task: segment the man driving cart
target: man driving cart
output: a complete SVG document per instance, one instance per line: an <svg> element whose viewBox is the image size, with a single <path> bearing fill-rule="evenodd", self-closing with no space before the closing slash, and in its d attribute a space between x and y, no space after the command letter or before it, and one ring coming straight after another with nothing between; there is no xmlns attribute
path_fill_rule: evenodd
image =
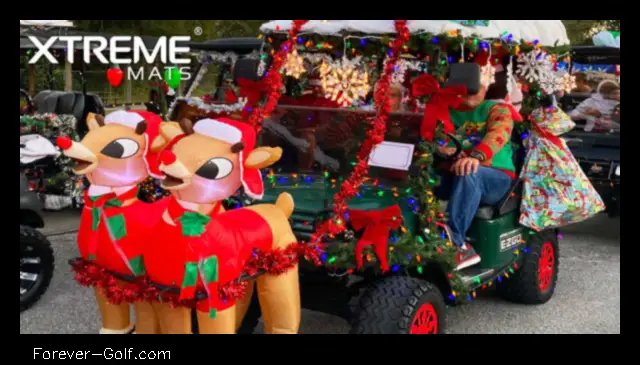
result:
<svg viewBox="0 0 640 365"><path fill-rule="evenodd" d="M436 193L441 199L447 200L448 223L452 241L460 251L457 257L458 270L480 263L480 257L465 238L480 204L495 205L507 194L516 178L516 172L512 156L511 135L514 125L512 112L517 113L503 103L485 100L488 84L481 82L481 67L475 63L453 64L444 90L457 91L461 93L449 108L449 120L444 119L445 131L456 138L460 143L461 150L457 155L454 140L441 147L439 152L448 158L440 165L441 183ZM436 124L426 120L421 134L428 139L432 139ZM414 83L414 88L424 81L419 78Z"/></svg>

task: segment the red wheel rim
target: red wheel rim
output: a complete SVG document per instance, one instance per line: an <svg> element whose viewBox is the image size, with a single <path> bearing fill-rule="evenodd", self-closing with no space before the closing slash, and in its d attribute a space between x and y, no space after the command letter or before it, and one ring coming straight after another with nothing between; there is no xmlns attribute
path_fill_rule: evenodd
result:
<svg viewBox="0 0 640 365"><path fill-rule="evenodd" d="M544 291L548 289L551 285L552 280L554 272L555 255L553 245L549 242L545 242L542 247L542 248L538 265L538 282L540 291Z"/></svg>
<svg viewBox="0 0 640 365"><path fill-rule="evenodd" d="M413 319L412 323L409 334L437 334L438 328L438 317L436 311L431 303L427 303L422 305L417 312Z"/></svg>

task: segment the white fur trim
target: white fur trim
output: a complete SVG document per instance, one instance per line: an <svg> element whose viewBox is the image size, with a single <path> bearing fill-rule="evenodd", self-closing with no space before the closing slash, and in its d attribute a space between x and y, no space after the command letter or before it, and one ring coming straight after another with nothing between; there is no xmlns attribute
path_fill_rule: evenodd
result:
<svg viewBox="0 0 640 365"><path fill-rule="evenodd" d="M134 326L133 324L130 324L129 327L124 329L118 330L103 328L100 329L99 334L128 334L133 330Z"/></svg>
<svg viewBox="0 0 640 365"><path fill-rule="evenodd" d="M242 134L240 130L230 125L214 119L204 119L198 121L194 126L194 132L200 134L232 144L241 142L242 138Z"/></svg>
<svg viewBox="0 0 640 365"><path fill-rule="evenodd" d="M129 127L133 129L137 127L138 123L145 119L140 115L140 114L123 110L119 110L108 114L105 118L105 124L118 124Z"/></svg>

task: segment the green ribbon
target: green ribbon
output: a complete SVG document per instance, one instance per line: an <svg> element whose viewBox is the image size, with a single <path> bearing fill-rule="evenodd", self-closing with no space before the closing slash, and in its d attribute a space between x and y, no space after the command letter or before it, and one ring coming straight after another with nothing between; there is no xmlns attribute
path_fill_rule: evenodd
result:
<svg viewBox="0 0 640 365"><path fill-rule="evenodd" d="M190 237L202 235L205 231L205 226L211 219L210 217L197 212L186 212L177 219L180 221L182 228L182 232L183 236L190 236Z"/></svg>
<svg viewBox="0 0 640 365"><path fill-rule="evenodd" d="M185 265L185 272L183 278L182 288L195 287L197 283L198 273L198 264L195 262L186 262Z"/></svg>
<svg viewBox="0 0 640 365"><path fill-rule="evenodd" d="M99 225L100 221L100 217L103 208L116 207L120 207L124 204L116 198L113 198L106 201L103 207L92 207L92 230L94 231L98 230ZM99 196L95 197L90 197L91 201L95 203L101 197Z"/></svg>

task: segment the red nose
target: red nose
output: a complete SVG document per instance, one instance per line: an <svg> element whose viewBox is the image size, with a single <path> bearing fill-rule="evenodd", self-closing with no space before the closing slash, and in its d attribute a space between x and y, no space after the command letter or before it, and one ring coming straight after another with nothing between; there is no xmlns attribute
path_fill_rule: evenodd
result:
<svg viewBox="0 0 640 365"><path fill-rule="evenodd" d="M173 152L169 151L163 151L160 157L160 161L165 165L170 165L174 163L177 159L176 155Z"/></svg>
<svg viewBox="0 0 640 365"><path fill-rule="evenodd" d="M59 147L63 150L67 150L67 149L71 148L73 142L72 141L69 137L65 136L60 136L62 137L58 137L56 142Z"/></svg>

